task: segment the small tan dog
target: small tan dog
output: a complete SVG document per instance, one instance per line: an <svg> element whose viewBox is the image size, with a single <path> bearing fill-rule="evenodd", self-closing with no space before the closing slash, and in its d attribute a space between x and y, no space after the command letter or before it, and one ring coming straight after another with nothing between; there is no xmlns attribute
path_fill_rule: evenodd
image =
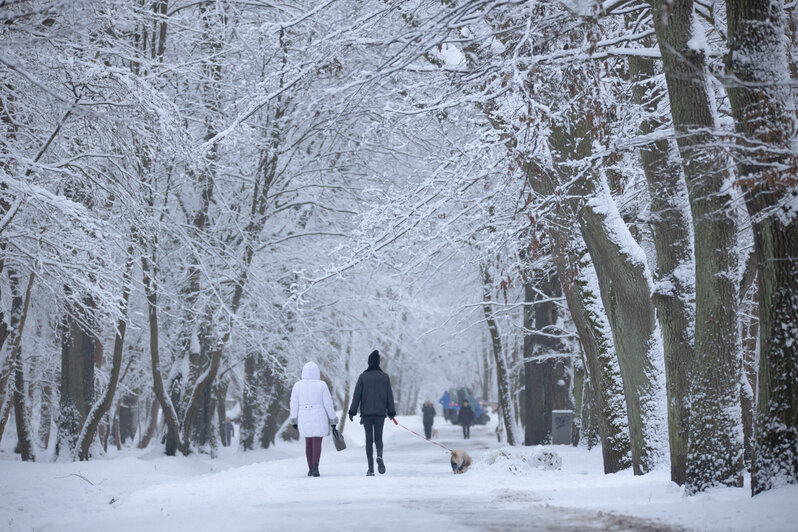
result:
<svg viewBox="0 0 798 532"><path fill-rule="evenodd" d="M438 430L433 428L431 432L431 438L433 439L437 439L438 437Z"/></svg>
<svg viewBox="0 0 798 532"><path fill-rule="evenodd" d="M461 449L457 449L451 452L451 456L450 463L454 474L461 474L466 472L470 466L472 462L470 457L467 452Z"/></svg>

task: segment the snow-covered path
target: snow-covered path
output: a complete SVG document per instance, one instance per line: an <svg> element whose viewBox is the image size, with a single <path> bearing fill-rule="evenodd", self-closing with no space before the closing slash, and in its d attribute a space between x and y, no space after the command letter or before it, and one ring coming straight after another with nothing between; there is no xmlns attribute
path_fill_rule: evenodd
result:
<svg viewBox="0 0 798 532"><path fill-rule="evenodd" d="M443 530L450 531L527 529L533 522L535 528L550 530L606 530L617 521L610 516L587 516L578 512L528 504L541 500L533 491L502 490L485 484L485 479L475 475L452 476L446 453L398 428L386 425L386 474L367 478L364 450L353 441L350 449L337 454L328 438L323 451L320 478L308 478L303 456L253 464L217 473L182 479L134 491L105 510L88 518L82 516L75 522L60 522L50 529L83 531L88 528L100 530L256 530L321 530L339 528L343 530ZM486 448L490 430L484 427L475 431L483 434L467 443L471 449ZM455 433L456 427L444 427L440 432ZM350 434L361 426L350 426Z"/></svg>
<svg viewBox="0 0 798 532"><path fill-rule="evenodd" d="M307 478L303 444L279 442L275 448L254 453L240 453L229 447L217 460L202 456L167 458L157 449L131 456L133 451L84 463L25 463L0 459L0 530L83 531L91 530L144 531L347 530L422 531L523 530L676 530L680 529L745 530L752 524L739 519L754 516L759 529L781 530L791 517L783 515L784 505L797 491L784 491L754 507L742 489L683 498L679 489L668 482L665 472L635 478L630 474L602 475L600 453L567 447L551 447L564 458L562 471L545 471L529 468L511 473L506 466L488 466L483 457L498 445L491 427L474 427L470 441L463 442L458 428L437 420L438 438L447 445L466 448L477 463L466 475L452 475L446 452L386 422L385 430L387 474L367 477L360 425L352 424L345 430L349 448L337 454L329 438L325 439L319 478ZM420 417L407 417L401 421L420 432ZM782 508L774 522L766 518L778 508Z"/></svg>

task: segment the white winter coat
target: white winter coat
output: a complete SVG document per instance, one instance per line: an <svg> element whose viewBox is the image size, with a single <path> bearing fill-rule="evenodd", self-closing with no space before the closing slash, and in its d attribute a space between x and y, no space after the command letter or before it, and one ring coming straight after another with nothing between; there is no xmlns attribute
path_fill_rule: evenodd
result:
<svg viewBox="0 0 798 532"><path fill-rule="evenodd" d="M290 424L297 424L301 437L325 437L329 432L330 426L338 422L333 405L331 395L326 383L320 380L320 372L316 363L309 362L304 365L301 379L293 387L290 400Z"/></svg>

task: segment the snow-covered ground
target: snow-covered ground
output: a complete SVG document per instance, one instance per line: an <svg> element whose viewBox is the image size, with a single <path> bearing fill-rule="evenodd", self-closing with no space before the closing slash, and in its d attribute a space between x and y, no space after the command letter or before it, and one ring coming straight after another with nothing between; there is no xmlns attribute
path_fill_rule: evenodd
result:
<svg viewBox="0 0 798 532"><path fill-rule="evenodd" d="M388 422L385 429L386 475L367 478L361 426L350 423L345 432L349 448L337 454L329 438L325 438L319 478L307 478L303 444L280 442L270 450L240 454L234 447L222 449L218 459L201 456L166 458L159 449L114 451L107 457L81 463L21 463L7 448L0 452L0 530L54 530L175 531L215 530L227 532L243 530L444 530L448 532L471 530L798 530L798 486L783 488L751 499L748 488L718 490L688 498L669 481L666 470L635 478L630 472L604 476L599 452L563 446L547 447L562 458L562 470L545 470L534 467L532 459L542 448L511 449L509 457L497 456L499 447L491 427L474 427L471 440L462 442L460 430L436 418L439 438L445 445L467 449L476 464L464 475L452 475L447 453ZM399 417L400 422L420 432L420 417Z"/></svg>

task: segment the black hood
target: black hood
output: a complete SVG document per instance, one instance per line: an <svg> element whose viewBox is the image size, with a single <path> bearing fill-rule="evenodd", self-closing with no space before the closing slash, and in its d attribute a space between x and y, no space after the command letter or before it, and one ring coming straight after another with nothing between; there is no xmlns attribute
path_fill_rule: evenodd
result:
<svg viewBox="0 0 798 532"><path fill-rule="evenodd" d="M380 366L380 355L378 350L374 350L368 357L368 370L376 370L380 369L379 364Z"/></svg>

